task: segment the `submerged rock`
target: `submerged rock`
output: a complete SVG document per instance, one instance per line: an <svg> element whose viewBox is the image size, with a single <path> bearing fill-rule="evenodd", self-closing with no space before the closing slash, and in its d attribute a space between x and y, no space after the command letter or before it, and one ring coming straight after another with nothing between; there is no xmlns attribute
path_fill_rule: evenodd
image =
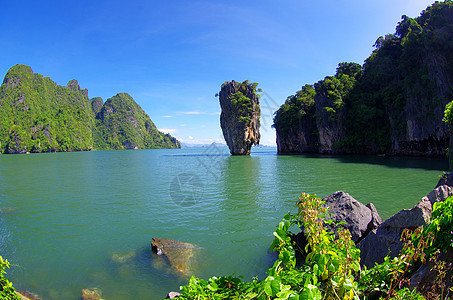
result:
<svg viewBox="0 0 453 300"><path fill-rule="evenodd" d="M37 295L24 290L20 290L22 291L16 291L16 293L20 298L22 300L40 300L39 296Z"/></svg>
<svg viewBox="0 0 453 300"><path fill-rule="evenodd" d="M196 253L200 248L192 244L188 243L181 242L169 239L165 239L154 237L151 244L153 252L159 255L165 255L168 259L172 267L176 270L180 272L185 275L190 274L191 269L195 259Z"/></svg>
<svg viewBox="0 0 453 300"><path fill-rule="evenodd" d="M126 263L130 261L136 257L136 251L132 250L127 253L113 253L111 258L112 260L113 261L117 263L122 264Z"/></svg>
<svg viewBox="0 0 453 300"><path fill-rule="evenodd" d="M102 300L101 295L102 297L102 291L96 288L92 289L83 289L82 292L82 299L85 300Z"/></svg>
<svg viewBox="0 0 453 300"><path fill-rule="evenodd" d="M250 155L250 150L252 145L258 145L260 140L260 111L259 100L256 88L257 84L246 81L240 83L233 81L224 83L219 94L220 103L222 111L220 118L220 122L224 137L232 155Z"/></svg>

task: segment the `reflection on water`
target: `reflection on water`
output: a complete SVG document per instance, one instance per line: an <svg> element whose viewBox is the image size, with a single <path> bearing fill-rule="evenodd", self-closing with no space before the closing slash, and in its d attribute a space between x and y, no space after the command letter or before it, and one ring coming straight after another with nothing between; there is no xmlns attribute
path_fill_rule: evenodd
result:
<svg viewBox="0 0 453 300"><path fill-rule="evenodd" d="M27 289L38 294L44 299L79 299L83 288L99 288L106 299L163 299L168 291L175 290L189 278L173 270L166 258L151 253L151 237L166 238L194 244L203 248L194 273L204 278L216 275L241 274L247 281L256 275L262 276L272 262L268 249L273 238L272 232L285 213L296 210L295 203L302 192L315 193L326 196L338 190L346 191L363 203L373 202L384 219L404 208L409 208L434 187L443 169L447 167L447 160L357 156L277 155L274 148L255 148L250 156L229 156L227 148L216 148L128 151L104 151L0 156L0 254L16 265L9 270L9 277L19 289ZM199 199L184 207L172 197L172 185L182 174L195 174L200 182Z"/></svg>

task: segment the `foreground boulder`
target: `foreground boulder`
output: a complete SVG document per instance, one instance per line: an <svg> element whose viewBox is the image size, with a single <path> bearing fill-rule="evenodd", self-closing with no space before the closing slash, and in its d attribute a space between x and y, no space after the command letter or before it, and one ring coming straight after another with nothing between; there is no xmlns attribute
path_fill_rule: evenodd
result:
<svg viewBox="0 0 453 300"><path fill-rule="evenodd" d="M325 203L325 206L329 207L328 213L331 215L326 217L326 221L332 219L334 224L323 224L328 231L335 232L341 227L350 231L352 239L357 245L368 233L373 231L381 224L382 220L375 207L372 203L365 205L355 199L347 193L340 191L338 191L333 194L322 199ZM304 259L305 255L304 251L307 241L302 230L301 232L292 238L296 246L296 260L300 261ZM340 225L333 225L341 222L345 222Z"/></svg>
<svg viewBox="0 0 453 300"><path fill-rule="evenodd" d="M413 208L402 210L382 223L379 227L368 234L367 237L360 242L361 258L361 264L369 268L373 267L377 263L382 263L387 255L394 257L398 255L403 246L401 239L401 235L404 229L414 229L420 226L426 225L430 220L434 203L443 201L453 194L453 188L449 186L444 185L438 187L432 191L426 196L421 199Z"/></svg>
<svg viewBox="0 0 453 300"><path fill-rule="evenodd" d="M180 272L185 275L189 274L192 268L193 264L195 260L196 253L201 249L193 244L181 242L169 239L165 239L154 237L151 244L153 252L159 255L165 255L168 259L172 267L176 270Z"/></svg>
<svg viewBox="0 0 453 300"><path fill-rule="evenodd" d="M259 144L260 138L260 114L259 99L256 90L257 84L246 81L240 83L233 81L224 83L219 94L221 110L220 122L224 137L232 155L250 155L251 146Z"/></svg>
<svg viewBox="0 0 453 300"><path fill-rule="evenodd" d="M335 225L341 222L345 222L346 223L338 226L326 224L325 225L326 230L335 231L340 227L347 229L350 231L353 241L356 243L360 242L368 233L375 229L381 224L382 220L375 207L372 203L365 205L355 199L347 193L339 191L322 199L325 203L325 206L329 207L328 213L333 214L326 219L333 219Z"/></svg>

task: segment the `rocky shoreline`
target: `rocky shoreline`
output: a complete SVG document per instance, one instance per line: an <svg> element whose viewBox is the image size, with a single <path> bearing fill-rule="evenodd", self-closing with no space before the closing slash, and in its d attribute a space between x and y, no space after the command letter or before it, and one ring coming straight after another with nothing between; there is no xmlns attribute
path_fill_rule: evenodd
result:
<svg viewBox="0 0 453 300"><path fill-rule="evenodd" d="M403 209L383 222L376 209L372 203L364 205L345 192L339 191L322 199L329 208L328 212L330 215L325 220L331 219L335 223L344 222L340 226L350 231L352 239L360 250L360 266L370 268L377 264L382 263L387 255L392 259L398 255L403 246L401 235L405 229L413 230L430 222L434 203L443 201L453 195L453 172L446 176L442 177L435 188L426 196L421 199L412 209ZM433 278L437 278L440 271L433 269L433 262L429 261L419 266L410 279L410 288L416 288L420 291L432 291ZM453 272L453 250L451 247L437 258L445 264L445 278L452 278ZM307 255L303 250L307 244L303 230L292 238L296 243L297 258L302 259ZM326 228L333 232L337 230L336 226L325 224ZM446 295L449 290L443 290ZM446 283L447 289L450 285Z"/></svg>

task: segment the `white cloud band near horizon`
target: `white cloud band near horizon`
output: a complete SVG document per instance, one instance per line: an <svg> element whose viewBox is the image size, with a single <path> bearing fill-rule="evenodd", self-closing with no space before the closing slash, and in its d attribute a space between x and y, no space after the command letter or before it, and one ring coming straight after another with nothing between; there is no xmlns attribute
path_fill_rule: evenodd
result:
<svg viewBox="0 0 453 300"><path fill-rule="evenodd" d="M212 113L197 111L180 111L176 112L177 116L178 114L181 115L220 115L220 112L212 112Z"/></svg>

